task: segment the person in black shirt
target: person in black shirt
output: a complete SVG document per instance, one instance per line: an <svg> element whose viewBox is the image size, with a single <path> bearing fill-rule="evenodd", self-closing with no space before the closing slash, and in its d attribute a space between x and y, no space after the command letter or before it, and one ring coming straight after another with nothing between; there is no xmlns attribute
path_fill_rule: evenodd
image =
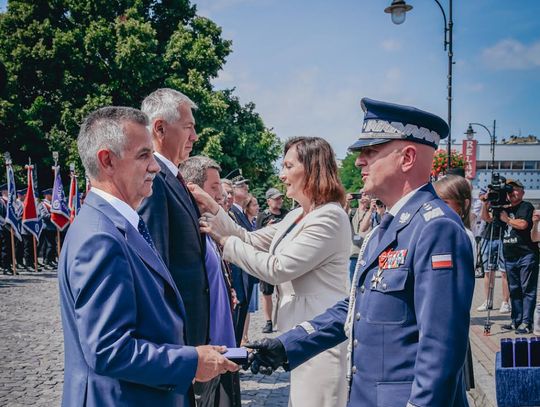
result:
<svg viewBox="0 0 540 407"><path fill-rule="evenodd" d="M271 188L266 191L265 195L267 202L268 208L257 216L256 230L273 223L276 223L282 220L288 212L287 210L282 208L283 202L283 194L277 188ZM272 295L274 291L274 285L273 285L260 280L260 287L262 295L262 306L264 315L266 319L266 324L263 328L262 333L270 333L273 331L272 316L272 311L273 307L272 300Z"/></svg>
<svg viewBox="0 0 540 407"><path fill-rule="evenodd" d="M513 186L513 191L507 195L512 206L500 212L500 220L506 225L503 237L503 249L509 285L512 308L511 316L513 324L502 326L506 329L515 329L518 334L532 333L533 316L536 303L538 272L538 252L537 245L531 241L531 230L533 223L532 219L534 208L530 202L523 201L524 187L522 183L516 180L507 180L507 185Z"/></svg>

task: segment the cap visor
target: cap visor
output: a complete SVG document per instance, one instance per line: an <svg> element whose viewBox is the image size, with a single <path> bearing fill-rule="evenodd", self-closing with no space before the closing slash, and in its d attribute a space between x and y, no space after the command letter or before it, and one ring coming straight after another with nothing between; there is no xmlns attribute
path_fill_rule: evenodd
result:
<svg viewBox="0 0 540 407"><path fill-rule="evenodd" d="M371 138L369 139L359 139L354 143L350 146L348 148L349 151L357 151L362 149L363 148L370 146L381 144L391 141L392 141L392 139L382 138Z"/></svg>

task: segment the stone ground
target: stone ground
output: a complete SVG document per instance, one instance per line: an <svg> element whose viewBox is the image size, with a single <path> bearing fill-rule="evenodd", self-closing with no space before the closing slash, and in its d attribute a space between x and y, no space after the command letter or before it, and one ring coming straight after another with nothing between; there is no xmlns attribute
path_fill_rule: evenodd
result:
<svg viewBox="0 0 540 407"><path fill-rule="evenodd" d="M22 272L18 275L0 275L0 406L16 407L21 406L56 406L60 404L63 378L63 347L56 272L44 271L39 273ZM481 280L477 280L471 323L471 340L477 389L470 393L471 406L495 407L494 361L501 337L513 337L515 334L502 331L500 326L509 320L509 314L500 314L497 310L492 313L493 323L490 336L483 336L483 329L486 313L474 311L483 300ZM255 375L245 372L240 374L244 406L287 406L289 387L289 374L280 370L271 376ZM261 310L251 316L250 339L254 340L264 336L260 332L264 323ZM495 305L500 304L500 278L498 278L495 293Z"/></svg>

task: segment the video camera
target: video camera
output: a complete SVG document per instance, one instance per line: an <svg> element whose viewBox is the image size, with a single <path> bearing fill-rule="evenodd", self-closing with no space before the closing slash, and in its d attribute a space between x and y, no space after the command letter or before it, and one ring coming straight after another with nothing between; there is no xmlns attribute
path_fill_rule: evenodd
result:
<svg viewBox="0 0 540 407"><path fill-rule="evenodd" d="M506 177L501 176L497 173L493 173L492 175L490 184L488 186L488 191L486 199L490 204L492 209L499 209L509 206L510 202L507 195L513 191L513 187L506 184Z"/></svg>

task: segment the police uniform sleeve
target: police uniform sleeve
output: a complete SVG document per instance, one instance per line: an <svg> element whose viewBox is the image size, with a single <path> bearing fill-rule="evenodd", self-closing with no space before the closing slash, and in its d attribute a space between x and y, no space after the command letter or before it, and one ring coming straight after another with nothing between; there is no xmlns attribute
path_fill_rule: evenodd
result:
<svg viewBox="0 0 540 407"><path fill-rule="evenodd" d="M409 402L414 406L447 406L452 405L457 392L463 391L457 387L461 380L461 373L467 349L470 317L469 313L471 305L474 286L474 271L472 247L462 225L447 217L442 217L427 222L418 236L414 256L414 304L419 332L419 340L414 372L414 379Z"/></svg>
<svg viewBox="0 0 540 407"><path fill-rule="evenodd" d="M348 298L339 302L312 320L301 323L294 328L278 337L285 347L289 369L293 369L320 353L337 345L347 339L344 330L344 326L347 315L349 301Z"/></svg>

